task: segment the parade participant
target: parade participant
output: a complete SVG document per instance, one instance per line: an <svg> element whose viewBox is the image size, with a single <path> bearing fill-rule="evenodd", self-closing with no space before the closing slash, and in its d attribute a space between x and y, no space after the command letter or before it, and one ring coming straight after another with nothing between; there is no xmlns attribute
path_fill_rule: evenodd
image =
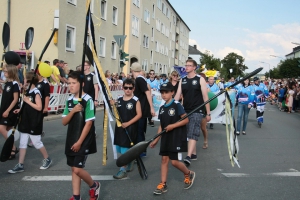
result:
<svg viewBox="0 0 300 200"><path fill-rule="evenodd" d="M211 76L208 78L208 82L207 85L208 91L213 92L213 93L220 92L220 91L219 87L215 84L215 81L213 76ZM210 129L213 129L213 125L214 124L210 123Z"/></svg>
<svg viewBox="0 0 300 200"><path fill-rule="evenodd" d="M203 117L201 121L201 130L203 134L203 138L204 142L202 147L203 149L207 149L208 147L208 136L207 125L207 121L205 115L205 111L204 109ZM205 74L201 72L201 73L198 74L205 80L207 79ZM197 160L197 157L192 155L191 161L192 160Z"/></svg>
<svg viewBox="0 0 300 200"><path fill-rule="evenodd" d="M195 172L189 170L183 163L178 160L182 160L182 152L187 152L187 144L186 140L187 136L186 131L186 124L189 122L188 117L181 121L178 121L186 115L184 109L180 103L172 98L174 94L174 86L170 83L165 83L161 85L160 90L162 98L166 103L160 107L158 119L160 119L160 125L158 129L159 134L162 130L166 130L166 133L159 137L154 140L149 146L153 149L161 137L160 149L160 153L158 154L162 156L161 165L161 181L158 185L153 194L161 194L167 191L167 184L168 166L170 159L172 164L172 165L183 173L185 178L184 181L184 189L189 189L193 184L195 177Z"/></svg>
<svg viewBox="0 0 300 200"><path fill-rule="evenodd" d="M79 138L76 142L73 137L66 138L66 143L65 152L67 159L67 165L71 167L72 171L72 179L73 195L70 200L77 200L81 199L80 196L81 178L90 188L89 192L90 196L90 199L98 199L100 190L100 183L94 181L89 173L84 169L86 160L88 156L88 154L92 154L97 152L93 123L95 119L94 109L94 104L91 96L82 92L82 100L79 104L78 100L80 91L80 80L81 72L76 71L70 73L68 79L68 84L71 95L72 94L66 102L66 106L63 113L62 118L63 116L62 122L64 126L68 125L75 113L79 112L84 111L84 126L79 137Z"/></svg>
<svg viewBox="0 0 300 200"><path fill-rule="evenodd" d="M48 169L52 163L52 161L47 152L46 149L41 140L41 136L43 128L43 119L42 102L41 93L36 87L39 81L37 76L34 76L34 72L29 72L25 75L27 80L26 87L28 87L30 81L32 81L31 87L27 95L23 97L23 101L22 110L20 118L21 119L18 125L18 130L20 133L20 142L19 146L20 150L19 163L12 169L7 172L13 174L24 171L24 163L25 159L28 140L30 138L33 143L34 147L39 150L44 158L43 163L40 169ZM20 108L13 111L16 114L20 112Z"/></svg>
<svg viewBox="0 0 300 200"><path fill-rule="evenodd" d="M139 100L141 105L142 111L142 117L143 118L139 119L138 126L138 131L137 142L145 141L145 137L147 126L147 118L154 116L155 116L155 113L152 101L152 98L150 90L148 88L146 80L141 74L142 69L139 63L136 62L131 65L131 70L132 74L135 79L135 87L134 94ZM141 157L145 157L146 156L146 152L141 153Z"/></svg>
<svg viewBox="0 0 300 200"><path fill-rule="evenodd" d="M224 89L224 78L221 78L218 84L219 89L222 90Z"/></svg>
<svg viewBox="0 0 300 200"><path fill-rule="evenodd" d="M18 84L19 81L17 68L15 65L9 64L5 64L3 67L2 73L3 73L6 79L2 95L1 107L0 108L0 131L4 138L7 139L7 133L10 128L16 124L17 119L17 115L15 113L14 115L14 110L19 108L18 99L19 101L20 92L20 88ZM16 154L18 153L18 149L14 146L13 146L10 158L8 159L14 159Z"/></svg>
<svg viewBox="0 0 300 200"><path fill-rule="evenodd" d="M179 82L180 78L178 72L176 71L172 71L169 78L169 82L171 82L174 88L174 93L173 97L174 97L178 89Z"/></svg>
<svg viewBox="0 0 300 200"><path fill-rule="evenodd" d="M257 109L256 113L256 117L258 122L259 127L261 127L263 122L264 107L265 107L266 102L266 98L270 97L269 96L269 93L267 88L265 84L260 82L259 78L258 77L254 77L253 79L254 83L253 88L254 88L255 96L256 109Z"/></svg>
<svg viewBox="0 0 300 200"><path fill-rule="evenodd" d="M37 73L38 77L38 81L39 81L36 86L36 88L40 91L42 99L42 109L43 113L42 117L48 116L48 108L50 97L50 86L46 79L40 75L39 70ZM29 148L30 147L33 147L33 145L32 141L28 143ZM43 137L45 133L43 130L42 133L42 137Z"/></svg>
<svg viewBox="0 0 300 200"><path fill-rule="evenodd" d="M196 61L191 59L187 59L185 67L187 75L180 80L179 86L177 92L175 96L175 100L179 100L181 93L183 96L183 107L187 113L193 110L202 104L206 101L208 101L208 93L207 88L206 81L198 75L195 72L197 65ZM186 158L183 160L188 167L191 163L191 159L197 159L196 150L196 143L200 135L200 126L204 112L204 108L200 108L199 111L194 113L189 116L189 122L187 126L187 138L189 139L188 144L188 152ZM206 119L208 123L211 120L210 105L206 103Z"/></svg>
<svg viewBox="0 0 300 200"><path fill-rule="evenodd" d="M99 90L97 78L95 74L90 71L91 64L89 61L85 61L84 67L84 71L85 77L84 84L83 88L84 92L91 96L94 102L94 106L96 107L98 106L98 102L97 97L98 99Z"/></svg>
<svg viewBox="0 0 300 200"><path fill-rule="evenodd" d="M167 75L165 74L161 74L160 84L167 83L168 82Z"/></svg>
<svg viewBox="0 0 300 200"><path fill-rule="evenodd" d="M240 134L242 119L243 117L243 123L242 134L245 135L246 135L246 130L249 112L251 107L253 106L254 96L254 90L252 86L250 85L249 84L249 79L245 79L247 80L243 81L242 85L237 91L238 109L237 128L236 134L239 135L241 135Z"/></svg>
<svg viewBox="0 0 300 200"><path fill-rule="evenodd" d="M115 131L114 144L116 147L118 153L123 154L132 146L129 138L130 137L131 140L135 145L137 140L138 124L138 120L142 117L141 106L139 101L137 97L133 93L135 85L133 79L126 79L123 83L123 87L124 95L118 98L117 103L117 108L122 124L121 128L115 125ZM117 174L112 176L116 179L121 179L127 177L127 173L133 170L134 163L132 162L126 166L122 166ZM129 133L129 137L127 135Z"/></svg>
<svg viewBox="0 0 300 200"><path fill-rule="evenodd" d="M153 89L155 91L159 90L160 81L159 83L155 78L155 72L154 70L150 70L149 72L149 76L150 76L148 80L147 78L147 82L150 86L152 90ZM148 118L149 125L153 127L154 127L154 120L153 122L152 117Z"/></svg>
<svg viewBox="0 0 300 200"><path fill-rule="evenodd" d="M230 86L235 82L234 77L232 77L228 80L229 81L224 84L224 88L226 88Z"/></svg>

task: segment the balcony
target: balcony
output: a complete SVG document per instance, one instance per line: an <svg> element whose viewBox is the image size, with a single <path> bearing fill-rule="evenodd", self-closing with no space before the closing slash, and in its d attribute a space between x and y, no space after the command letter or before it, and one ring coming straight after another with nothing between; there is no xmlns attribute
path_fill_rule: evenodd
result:
<svg viewBox="0 0 300 200"><path fill-rule="evenodd" d="M174 64L178 66L179 63L177 58L175 58L175 60Z"/></svg>
<svg viewBox="0 0 300 200"><path fill-rule="evenodd" d="M179 46L177 42L176 41L175 48L177 50L179 50Z"/></svg>

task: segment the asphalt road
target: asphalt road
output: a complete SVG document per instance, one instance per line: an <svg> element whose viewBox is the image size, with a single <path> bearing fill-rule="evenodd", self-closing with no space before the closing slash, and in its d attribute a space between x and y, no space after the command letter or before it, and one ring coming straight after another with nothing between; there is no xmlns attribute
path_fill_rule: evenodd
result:
<svg viewBox="0 0 300 200"><path fill-rule="evenodd" d="M143 159L149 176L147 180L141 180L135 165L134 171L129 173L128 180L112 180L112 175L116 173L118 169L113 158L110 138L108 142L108 158L106 167L102 165L102 122L103 111L98 111L96 125L97 135L98 153L89 156L86 165L86 169L101 182L100 199L182 199L244 199L248 200L253 199L273 200L280 199L300 199L300 158L299 154L300 150L300 113L289 114L281 112L274 106L267 105L265 116L265 121L262 128L258 128L255 118L255 110L250 111L247 131L247 135L238 136L240 149L239 156L240 168L231 166L229 160L226 137L225 127L219 124L215 125L213 130L209 130L209 146L207 150L202 150L203 138L201 137L197 145L198 161L192 161L190 169L196 172L196 178L193 186L188 190L183 190L183 175L170 165L168 180L168 192L158 196L153 195L153 191L160 181L160 165L159 146L154 149L148 149L148 155ZM44 129L46 133L43 141L54 163L48 170L39 170L42 159L41 153L33 148L28 148L25 164L25 172L16 174L9 174L6 172L16 164L18 159L0 163L0 199L47 199L69 199L72 194L72 188L70 178L71 173L70 169L66 164L66 159L64 153L64 148L66 129L61 123L61 119L52 116L52 120L44 122ZM89 199L87 185L82 183L81 191L82 199ZM155 128L148 127L147 138L151 138L157 131L157 121ZM1 150L4 142L1 137L0 146ZM57 181L48 181L52 179Z"/></svg>

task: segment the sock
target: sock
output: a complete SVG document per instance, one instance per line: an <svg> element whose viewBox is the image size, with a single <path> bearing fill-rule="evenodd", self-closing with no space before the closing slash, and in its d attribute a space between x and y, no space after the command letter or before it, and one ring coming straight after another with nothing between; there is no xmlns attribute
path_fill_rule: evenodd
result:
<svg viewBox="0 0 300 200"><path fill-rule="evenodd" d="M126 170L123 166L122 168L121 166L120 171L126 171Z"/></svg>
<svg viewBox="0 0 300 200"><path fill-rule="evenodd" d="M95 181L94 181L93 185L89 187L91 188L95 188L97 185Z"/></svg>
<svg viewBox="0 0 300 200"><path fill-rule="evenodd" d="M80 195L73 195L74 199L76 200L80 200Z"/></svg>
<svg viewBox="0 0 300 200"><path fill-rule="evenodd" d="M23 167L24 165L21 163L19 163L19 166Z"/></svg>

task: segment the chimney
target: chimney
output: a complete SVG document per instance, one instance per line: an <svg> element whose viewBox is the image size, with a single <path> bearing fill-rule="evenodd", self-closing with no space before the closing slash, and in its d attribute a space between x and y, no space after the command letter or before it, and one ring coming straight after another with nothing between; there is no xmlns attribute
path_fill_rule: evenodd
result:
<svg viewBox="0 0 300 200"><path fill-rule="evenodd" d="M194 48L197 49L197 45L194 45Z"/></svg>

